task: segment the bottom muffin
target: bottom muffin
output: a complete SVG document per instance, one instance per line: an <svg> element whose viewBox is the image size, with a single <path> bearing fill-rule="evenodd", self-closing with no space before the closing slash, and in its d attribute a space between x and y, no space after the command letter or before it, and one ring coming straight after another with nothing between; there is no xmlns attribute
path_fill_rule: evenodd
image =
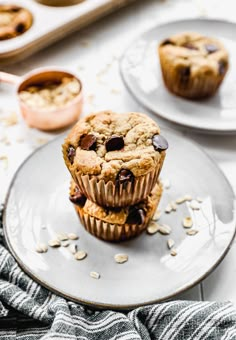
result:
<svg viewBox="0 0 236 340"><path fill-rule="evenodd" d="M140 234L147 227L150 220L153 216L158 205L162 194L162 187L160 183L157 183L148 197L143 201L133 206L120 208L108 208L102 207L88 200L79 190L76 184L72 180L70 190L70 199L74 206L80 218L81 222L84 226L86 230L95 236L106 241L111 241L115 242L127 240Z"/></svg>

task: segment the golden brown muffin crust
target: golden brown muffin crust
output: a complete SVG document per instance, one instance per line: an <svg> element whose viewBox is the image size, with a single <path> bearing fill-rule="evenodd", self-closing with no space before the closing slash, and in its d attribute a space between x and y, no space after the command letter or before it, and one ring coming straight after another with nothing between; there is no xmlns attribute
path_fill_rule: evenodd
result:
<svg viewBox="0 0 236 340"><path fill-rule="evenodd" d="M126 169L132 172L135 178L146 174L153 170L159 163L161 159L161 153L165 153L165 151L155 149L153 143L153 135L160 135L160 128L154 121L147 116L141 113L132 112L124 114L118 114L111 111L104 111L96 114L92 114L80 120L70 132L63 145L63 153L66 164L71 173L76 173L84 175L95 175L97 179L114 180L121 169ZM72 158L70 158L70 149L72 146L73 152Z"/></svg>
<svg viewBox="0 0 236 340"><path fill-rule="evenodd" d="M177 68L191 68L190 77L207 74L212 74L215 76L220 76L226 72L228 68L228 53L221 42L216 39L206 37L194 32L187 32L172 36L161 43L159 49L160 56L163 56L169 62Z"/></svg>

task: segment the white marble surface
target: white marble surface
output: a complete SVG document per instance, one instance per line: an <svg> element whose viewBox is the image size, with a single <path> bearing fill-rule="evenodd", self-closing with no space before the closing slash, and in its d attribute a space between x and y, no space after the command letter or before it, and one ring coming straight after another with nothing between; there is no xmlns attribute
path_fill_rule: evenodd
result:
<svg viewBox="0 0 236 340"><path fill-rule="evenodd" d="M222 1L218 0L168 0L164 1L152 0L138 1L134 4L92 25L88 28L71 36L22 62L0 69L20 75L22 75L36 67L53 65L67 68L77 73L84 83L85 97L84 114L101 109L111 109L122 112L127 111L143 110L130 96L124 87L121 80L118 67L118 60L126 46L142 32L159 23L188 17L207 16L235 21L235 13L236 5L235 0ZM3 202L8 186L13 175L19 165L35 148L53 138L56 134L50 134L27 128L19 113L14 87L1 84L0 89L0 156L7 156L7 160L0 159L0 202ZM236 244L234 243L227 257L217 269L200 285L183 294L180 298L214 300L230 300L236 303L236 291L234 284L236 277ZM193 134L186 131L180 132L200 143L209 154L218 164L224 172L236 192L236 136L210 136ZM169 125L159 118L159 124L164 127Z"/></svg>

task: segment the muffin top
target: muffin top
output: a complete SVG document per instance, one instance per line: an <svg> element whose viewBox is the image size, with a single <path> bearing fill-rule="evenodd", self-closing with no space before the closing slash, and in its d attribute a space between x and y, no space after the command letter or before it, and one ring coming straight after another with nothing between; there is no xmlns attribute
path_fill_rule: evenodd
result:
<svg viewBox="0 0 236 340"><path fill-rule="evenodd" d="M193 76L204 73L207 74L213 74L216 76L223 76L226 72L228 68L228 54L222 43L215 39L203 36L197 33L189 32L178 34L176 34L165 40L159 45L159 53L165 60L173 65L177 68L181 68L182 72Z"/></svg>
<svg viewBox="0 0 236 340"><path fill-rule="evenodd" d="M31 27L32 23L33 20L32 15L28 10L19 6L3 4L4 5L0 5L0 40L4 40L7 39L12 38L23 33Z"/></svg>
<svg viewBox="0 0 236 340"><path fill-rule="evenodd" d="M160 136L160 130L158 125L150 118L144 114L132 112L124 114L119 114L109 111L104 111L96 114L92 114L82 119L74 126L63 144L63 155L67 166L71 173L83 175L95 176L99 179L103 179L106 182L110 180L120 180L122 183L122 178L129 177L132 179L146 174L151 171L157 166L161 159L161 155L167 149L168 144L164 137Z"/></svg>
<svg viewBox="0 0 236 340"><path fill-rule="evenodd" d="M77 206L84 209L83 210L84 213L99 219L105 222L122 225L127 224L143 224L146 219L150 219L156 208L157 204L160 199L162 192L162 187L160 183L156 184L153 189L149 196L143 201L133 206L121 208L108 208L102 207L94 203L87 199L79 190L79 189L72 179L70 190L70 200Z"/></svg>

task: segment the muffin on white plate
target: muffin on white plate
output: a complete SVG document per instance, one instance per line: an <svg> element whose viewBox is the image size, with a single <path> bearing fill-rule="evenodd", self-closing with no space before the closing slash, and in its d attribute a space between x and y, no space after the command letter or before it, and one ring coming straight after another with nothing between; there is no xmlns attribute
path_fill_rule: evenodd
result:
<svg viewBox="0 0 236 340"><path fill-rule="evenodd" d="M229 68L229 58L228 53L223 45L219 40L212 38L203 36L197 33L189 32L174 35L166 39L158 46L158 50L163 79L166 86L169 91L179 96L190 99L199 99L209 97L215 94L215 93L221 84Z"/></svg>

